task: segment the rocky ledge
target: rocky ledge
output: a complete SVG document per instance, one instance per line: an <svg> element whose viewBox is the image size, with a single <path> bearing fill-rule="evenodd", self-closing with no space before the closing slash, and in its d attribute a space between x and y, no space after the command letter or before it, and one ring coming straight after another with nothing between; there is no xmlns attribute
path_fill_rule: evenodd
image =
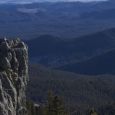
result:
<svg viewBox="0 0 115 115"><path fill-rule="evenodd" d="M0 39L0 115L25 115L27 114L26 103L26 97L25 92L27 84L28 78L28 49L26 45L20 39L10 40L4 39Z"/></svg>

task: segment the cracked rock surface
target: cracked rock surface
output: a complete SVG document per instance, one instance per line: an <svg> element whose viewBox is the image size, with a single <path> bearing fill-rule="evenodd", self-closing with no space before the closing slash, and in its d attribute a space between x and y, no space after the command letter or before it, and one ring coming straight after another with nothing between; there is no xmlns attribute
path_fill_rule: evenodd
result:
<svg viewBox="0 0 115 115"><path fill-rule="evenodd" d="M26 97L25 93L28 80L28 49L25 43L18 39L13 40L1 39L0 40L0 115L26 115L27 112L26 107Z"/></svg>

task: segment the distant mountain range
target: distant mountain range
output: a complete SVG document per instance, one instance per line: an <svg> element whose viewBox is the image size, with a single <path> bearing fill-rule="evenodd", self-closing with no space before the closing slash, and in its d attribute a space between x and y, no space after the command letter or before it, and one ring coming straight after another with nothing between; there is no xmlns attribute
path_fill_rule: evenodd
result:
<svg viewBox="0 0 115 115"><path fill-rule="evenodd" d="M48 34L52 36L56 36L62 39L73 39L73 38L82 36L90 34L107 29L115 27L115 23L114 22L115 18L114 13L115 15L115 1L113 0L109 0L111 1L101 2L82 3L80 2L67 2L49 3L47 2L43 3L23 4L13 4L15 5L9 4L1 4L0 7L0 34L1 36L12 37L17 37L17 36L23 39L33 39L38 37L42 35L46 35Z"/></svg>
<svg viewBox="0 0 115 115"><path fill-rule="evenodd" d="M84 2L97 1L107 1L105 0L1 0L0 3L6 3L4 4L10 3L23 4L31 3L42 2L62 2L60 1L64 2L68 2L77 1Z"/></svg>
<svg viewBox="0 0 115 115"><path fill-rule="evenodd" d="M113 28L108 30L107 30L95 33L95 34L88 35L83 37L77 38L67 41L60 39L59 38L47 35L41 36L38 38L27 41L28 47L29 45L30 56L31 62L36 63L42 64L53 68L57 68L63 70L70 71L78 73L87 74L106 74L104 73L110 74L114 74L115 64L114 60L115 38L115 29Z"/></svg>
<svg viewBox="0 0 115 115"><path fill-rule="evenodd" d="M113 50L115 47L115 1L113 0L103 2L92 2L88 3L74 2L65 2L51 3L47 2L43 3L23 4L0 4L0 32L1 37L5 36L11 38L19 37L25 40L29 47L30 63L38 63L53 68L59 68L64 67L68 65L80 64L80 67L85 62L89 63L89 61L95 58L100 58L97 56L102 56L109 51ZM76 72L78 71L73 71Z"/></svg>

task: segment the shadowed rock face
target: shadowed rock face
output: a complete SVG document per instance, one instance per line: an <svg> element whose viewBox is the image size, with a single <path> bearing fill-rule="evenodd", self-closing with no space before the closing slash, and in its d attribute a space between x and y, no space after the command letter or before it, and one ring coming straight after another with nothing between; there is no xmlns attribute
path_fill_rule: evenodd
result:
<svg viewBox="0 0 115 115"><path fill-rule="evenodd" d="M0 115L26 115L27 112L26 107L26 97L25 92L27 84L28 78L28 49L26 45L23 42L18 39L14 40L0 39Z"/></svg>

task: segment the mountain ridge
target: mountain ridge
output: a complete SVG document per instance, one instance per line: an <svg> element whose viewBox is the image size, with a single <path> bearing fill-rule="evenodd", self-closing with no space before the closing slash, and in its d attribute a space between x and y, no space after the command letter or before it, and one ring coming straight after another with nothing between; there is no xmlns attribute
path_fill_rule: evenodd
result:
<svg viewBox="0 0 115 115"><path fill-rule="evenodd" d="M16 5L8 4L7 5L1 4L0 7L0 15L1 17L0 22L0 26L3 28L0 28L0 32L1 36L12 37L17 37L24 39L33 39L41 35L49 34L55 36L57 36L63 39L70 39L76 37L78 37L97 32L98 31L102 31L102 30L110 28L115 27L114 20L114 10L111 13L111 10L109 9L115 9L115 2L113 1L106 1L108 2L90 3L81 3L71 2L67 3L63 2L55 3L47 3L49 2L43 3L25 4L21 5L17 4ZM12 25L12 29L8 28ZM23 29L26 27L28 29Z"/></svg>
<svg viewBox="0 0 115 115"><path fill-rule="evenodd" d="M54 0L56 1L52 0L25 0L21 1L17 0L19 1L15 0L4 0L6 1L2 0L1 0L0 4L9 4L7 3L14 4L29 4L43 2L82 2L80 3L84 2L88 2L84 0L66 0L68 1L64 0ZM90 2L94 2L107 1L105 0L89 0L91 1L88 0L89 3Z"/></svg>
<svg viewBox="0 0 115 115"><path fill-rule="evenodd" d="M115 56L115 49L112 50L98 56L95 56L95 57L88 60L84 61L80 63L69 64L61 67L59 69L63 70L77 73L81 74L94 75L109 74L113 74L113 75L115 74L114 70L115 68L115 64L114 60Z"/></svg>
<svg viewBox="0 0 115 115"><path fill-rule="evenodd" d="M81 62L85 60L89 59L93 57L104 53L107 51L111 50L115 48L115 28L112 28L112 29L101 31L103 32L99 32L89 35L87 35L83 37L75 38L71 40L63 40L57 37L49 36L50 35L42 36L32 40L26 41L29 47L30 53L30 58L33 63L35 58L35 62L46 65L46 66L55 67L57 66L58 67L68 64L68 63ZM44 44L44 41L48 41L46 42Z"/></svg>

